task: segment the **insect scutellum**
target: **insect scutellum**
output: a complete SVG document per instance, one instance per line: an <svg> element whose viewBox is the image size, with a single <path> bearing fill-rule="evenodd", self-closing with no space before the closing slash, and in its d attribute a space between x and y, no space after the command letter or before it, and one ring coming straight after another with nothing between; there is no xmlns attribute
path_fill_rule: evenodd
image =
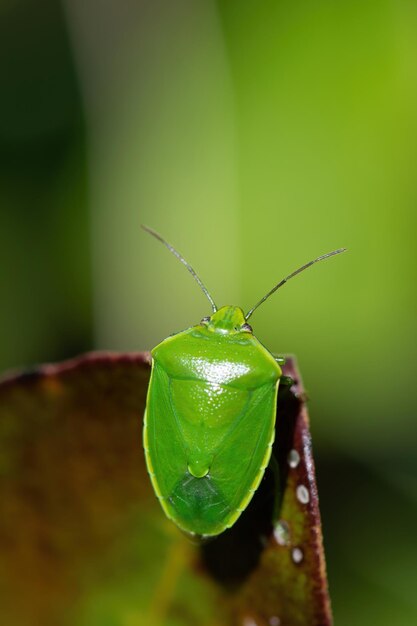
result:
<svg viewBox="0 0 417 626"><path fill-rule="evenodd" d="M291 279L316 263L346 251L346 248L340 248L320 256L308 262L297 269L281 280L266 294L244 315L242 311L239 307L229 306L224 306L219 309L215 303L210 293L198 275L192 267L179 252L158 233L145 225L140 225L143 229L154 237L167 247L170 252L184 265L196 281L210 302L214 315L205 317L200 322L220 331L231 332L243 331L244 332L252 332L252 328L247 322L257 308L262 304L274 293L287 282Z"/></svg>

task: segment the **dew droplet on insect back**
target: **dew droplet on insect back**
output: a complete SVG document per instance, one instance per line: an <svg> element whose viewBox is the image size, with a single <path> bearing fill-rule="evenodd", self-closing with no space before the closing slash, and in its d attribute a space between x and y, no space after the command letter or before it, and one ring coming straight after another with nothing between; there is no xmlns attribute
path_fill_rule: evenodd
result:
<svg viewBox="0 0 417 626"><path fill-rule="evenodd" d="M296 468L299 464L300 460L300 456L296 449L292 449L288 454L287 460L289 465L292 469Z"/></svg>
<svg viewBox="0 0 417 626"><path fill-rule="evenodd" d="M277 543L282 546L288 546L290 543L290 529L288 523L284 520L279 520L274 528L274 537Z"/></svg>
<svg viewBox="0 0 417 626"><path fill-rule="evenodd" d="M303 552L300 548L296 547L294 547L291 553L292 559L295 564L300 564L304 557Z"/></svg>
<svg viewBox="0 0 417 626"><path fill-rule="evenodd" d="M310 499L310 495L308 489L303 485L298 485L297 489L296 490L296 495L299 502L303 504L307 504L308 503Z"/></svg>

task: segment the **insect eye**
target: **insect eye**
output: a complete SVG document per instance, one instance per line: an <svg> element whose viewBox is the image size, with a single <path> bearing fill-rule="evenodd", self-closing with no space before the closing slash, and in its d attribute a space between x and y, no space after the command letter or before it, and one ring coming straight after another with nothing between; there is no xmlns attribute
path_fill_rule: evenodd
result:
<svg viewBox="0 0 417 626"><path fill-rule="evenodd" d="M208 324L206 323L210 322L210 318L211 319L210 316L207 316L202 318L200 324Z"/></svg>
<svg viewBox="0 0 417 626"><path fill-rule="evenodd" d="M241 330L245 332L249 332L252 333L253 331L252 327L247 323L246 323L242 325Z"/></svg>

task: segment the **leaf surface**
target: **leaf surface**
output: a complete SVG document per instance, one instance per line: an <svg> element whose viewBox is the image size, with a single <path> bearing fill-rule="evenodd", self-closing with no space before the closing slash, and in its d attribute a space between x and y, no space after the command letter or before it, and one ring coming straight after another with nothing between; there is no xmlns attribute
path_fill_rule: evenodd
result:
<svg viewBox="0 0 417 626"><path fill-rule="evenodd" d="M194 546L165 517L153 493L145 467L141 439L141 429L151 362L148 353L128 354L94 353L61 364L42 366L30 372L9 376L0 382L0 622L13 626L160 626L207 626L330 626L331 622L317 494L308 420L298 373L293 359L288 360L283 372L298 381L291 389L279 390L275 451L279 466L279 486L269 470L248 508L233 528L204 545ZM277 525L270 523L278 492L280 505Z"/></svg>

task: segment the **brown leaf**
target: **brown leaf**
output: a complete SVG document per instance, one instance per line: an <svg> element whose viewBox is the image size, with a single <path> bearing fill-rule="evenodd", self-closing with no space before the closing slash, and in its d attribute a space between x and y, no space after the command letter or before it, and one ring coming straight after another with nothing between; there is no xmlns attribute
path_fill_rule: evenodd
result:
<svg viewBox="0 0 417 626"><path fill-rule="evenodd" d="M280 465L280 522L274 529L271 523L276 485L269 471L250 505L233 528L202 546L194 546L164 517L146 475L141 442L141 424L150 369L149 354L96 353L61 364L43 366L31 372L9 377L0 382L0 621L11 626L103 626L108 624L132 626L187 625L329 626L331 622L309 427L300 383L279 393L275 451ZM299 379L293 360L289 359L283 373Z"/></svg>

